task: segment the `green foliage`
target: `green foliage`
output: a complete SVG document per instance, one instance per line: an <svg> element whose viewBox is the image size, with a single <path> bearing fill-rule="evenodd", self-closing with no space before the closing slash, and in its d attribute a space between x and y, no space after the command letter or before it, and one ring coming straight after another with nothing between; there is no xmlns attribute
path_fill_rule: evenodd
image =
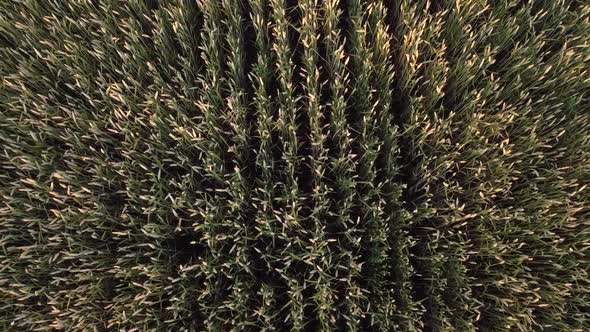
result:
<svg viewBox="0 0 590 332"><path fill-rule="evenodd" d="M0 2L0 328L4 331L476 331L590 331L590 6L583 1L379 0L278 0L58 1L16 0Z"/></svg>

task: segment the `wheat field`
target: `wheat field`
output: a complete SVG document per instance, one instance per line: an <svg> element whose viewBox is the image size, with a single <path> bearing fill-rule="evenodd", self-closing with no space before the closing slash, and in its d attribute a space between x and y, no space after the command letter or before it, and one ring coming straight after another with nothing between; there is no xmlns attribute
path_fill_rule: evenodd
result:
<svg viewBox="0 0 590 332"><path fill-rule="evenodd" d="M65 0L2 0L0 8L0 330L11 331L590 331L590 4L583 0L286 0Z"/></svg>

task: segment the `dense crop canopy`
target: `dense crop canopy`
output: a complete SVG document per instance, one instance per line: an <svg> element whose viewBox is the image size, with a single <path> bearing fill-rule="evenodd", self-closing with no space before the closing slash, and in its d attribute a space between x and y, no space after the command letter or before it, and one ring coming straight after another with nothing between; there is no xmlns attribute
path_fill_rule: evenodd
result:
<svg viewBox="0 0 590 332"><path fill-rule="evenodd" d="M434 0L166 0L75 0L0 0L0 327L1 331L590 331L590 6L586 1Z"/></svg>

